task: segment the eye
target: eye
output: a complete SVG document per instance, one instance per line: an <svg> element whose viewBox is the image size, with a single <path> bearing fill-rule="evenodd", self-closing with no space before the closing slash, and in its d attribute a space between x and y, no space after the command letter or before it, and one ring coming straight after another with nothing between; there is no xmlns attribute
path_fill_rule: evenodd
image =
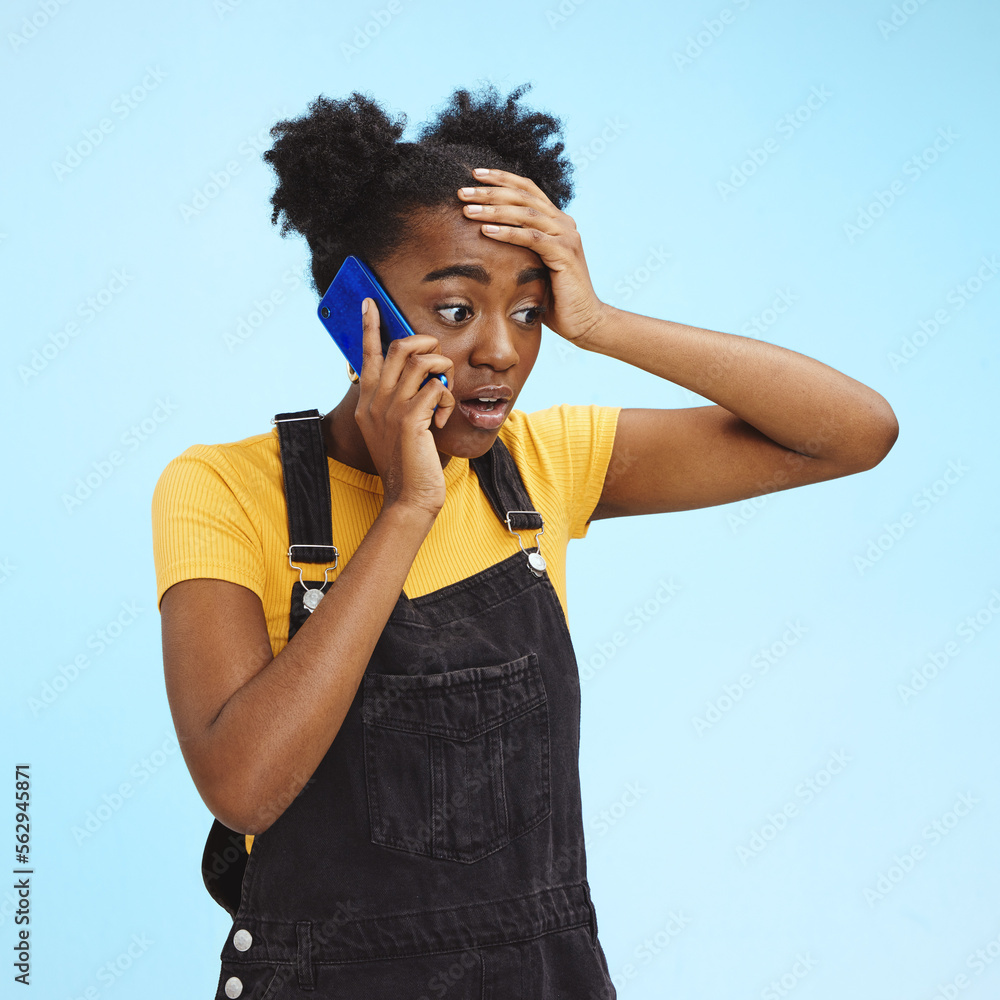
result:
<svg viewBox="0 0 1000 1000"><path fill-rule="evenodd" d="M534 313L535 315L528 319L522 321L529 325L533 324L541 319L546 314L547 308L544 306L535 306L525 307L519 310L514 314L527 312L530 313Z"/></svg>
<svg viewBox="0 0 1000 1000"><path fill-rule="evenodd" d="M471 307L464 304L456 303L454 304L448 304L435 307L435 311L442 312L448 310L464 310L471 315ZM451 321L460 323L461 322L468 318L468 316L464 316L458 319L453 317Z"/></svg>

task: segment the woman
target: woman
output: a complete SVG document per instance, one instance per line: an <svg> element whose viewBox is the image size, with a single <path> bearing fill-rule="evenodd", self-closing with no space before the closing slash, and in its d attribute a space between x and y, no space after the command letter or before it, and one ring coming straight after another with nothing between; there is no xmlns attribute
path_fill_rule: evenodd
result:
<svg viewBox="0 0 1000 1000"><path fill-rule="evenodd" d="M278 414L275 430L227 445L195 445L168 465L155 489L153 515L167 694L183 754L199 792L216 819L202 861L206 886L235 919L224 946L217 997L493 998L615 997L587 883L578 771L579 677L565 618L564 548L596 519L712 506L759 495L765 482L785 489L869 470L886 455L898 435L894 413L880 394L816 360L767 343L628 313L600 301L590 282L579 233L563 208L572 192L555 118L518 107L525 85L501 101L492 86L475 96L462 89L411 144L377 104L356 92L344 102L316 98L306 116L277 123L266 159L279 175L271 220L308 238L315 291L323 293L349 252L367 262L417 334L380 351L378 307L365 300L363 367L333 410ZM717 405L669 410L560 405L529 415L513 408L539 351L542 321L556 335L696 391Z"/></svg>

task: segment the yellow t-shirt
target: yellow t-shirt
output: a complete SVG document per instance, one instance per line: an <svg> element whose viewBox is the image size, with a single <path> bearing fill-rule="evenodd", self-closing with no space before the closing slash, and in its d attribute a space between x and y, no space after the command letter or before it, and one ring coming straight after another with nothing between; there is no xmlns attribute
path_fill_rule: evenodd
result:
<svg viewBox="0 0 1000 1000"><path fill-rule="evenodd" d="M195 578L216 578L239 584L257 593L262 603L273 655L277 656L288 642L289 593L299 574L287 564L288 527L276 426L271 431L227 444L192 446L165 466L152 497L152 530L158 606L164 592L177 581ZM545 524L539 541L550 579L566 614L565 553L569 539L584 537L602 489L612 450L620 407L559 405L529 414L513 409L499 431ZM446 500L411 567L402 591L410 598L420 597L468 577L518 552L517 542L493 511L467 459L452 457L444 468ZM327 577L334 581L363 539L382 506L383 489L380 477L362 472L328 457L334 542L339 552L338 568ZM323 580L323 568L312 564L303 568L305 580ZM519 532L525 549L534 544L534 530ZM246 835L248 852L254 837Z"/></svg>

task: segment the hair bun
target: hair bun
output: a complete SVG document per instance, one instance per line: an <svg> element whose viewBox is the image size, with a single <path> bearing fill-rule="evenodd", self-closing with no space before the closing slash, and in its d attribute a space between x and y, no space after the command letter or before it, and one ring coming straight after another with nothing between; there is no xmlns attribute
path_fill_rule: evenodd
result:
<svg viewBox="0 0 1000 1000"><path fill-rule="evenodd" d="M277 174L271 222L281 221L280 236L296 232L306 237L311 253L312 286L320 296L325 292L348 254L355 255L376 271L423 231L418 231L421 209L447 209L453 214L463 211L457 189L474 181L470 169L479 166L511 171L530 179L561 210L572 197L571 162L564 156L559 119L517 104L531 84L525 83L504 98L491 83L477 91L457 89L431 122L422 126L418 141L401 142L407 116L390 117L371 97L355 91L343 100L317 96L302 116L277 122L270 131L275 143L263 156Z"/></svg>
<svg viewBox="0 0 1000 1000"><path fill-rule="evenodd" d="M416 141L429 145L450 145L490 150L511 165L514 172L535 177L538 184L557 207L562 208L572 199L571 163L561 156L566 146L560 140L561 122L550 114L518 108L517 103L533 84L526 82L517 87L504 100L491 82L475 93L463 88L455 90L434 121L423 126ZM544 145L552 138L558 140L549 146Z"/></svg>
<svg viewBox="0 0 1000 1000"><path fill-rule="evenodd" d="M311 246L318 237L338 228L347 214L365 206L365 189L391 169L400 156L396 145L406 125L405 113L393 121L375 101L355 90L349 97L342 100L330 99L321 95L311 102L306 113L297 118L278 121L269 132L276 141L262 156L274 169L278 177L278 184L272 197L272 224L283 214L280 236L294 230L306 237Z"/></svg>

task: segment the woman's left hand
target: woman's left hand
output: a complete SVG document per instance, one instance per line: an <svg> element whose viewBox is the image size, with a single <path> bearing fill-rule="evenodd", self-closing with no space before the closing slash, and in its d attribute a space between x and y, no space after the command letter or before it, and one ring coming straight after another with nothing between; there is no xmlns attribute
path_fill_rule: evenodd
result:
<svg viewBox="0 0 1000 1000"><path fill-rule="evenodd" d="M543 322L556 333L581 347L608 308L594 292L584 255L581 238L571 217L557 208L532 180L508 171L492 169L482 176L473 175L477 187L457 189L466 218L481 223L481 232L489 238L529 248L539 255L550 272L551 293ZM479 212L469 211L475 206L482 206Z"/></svg>

